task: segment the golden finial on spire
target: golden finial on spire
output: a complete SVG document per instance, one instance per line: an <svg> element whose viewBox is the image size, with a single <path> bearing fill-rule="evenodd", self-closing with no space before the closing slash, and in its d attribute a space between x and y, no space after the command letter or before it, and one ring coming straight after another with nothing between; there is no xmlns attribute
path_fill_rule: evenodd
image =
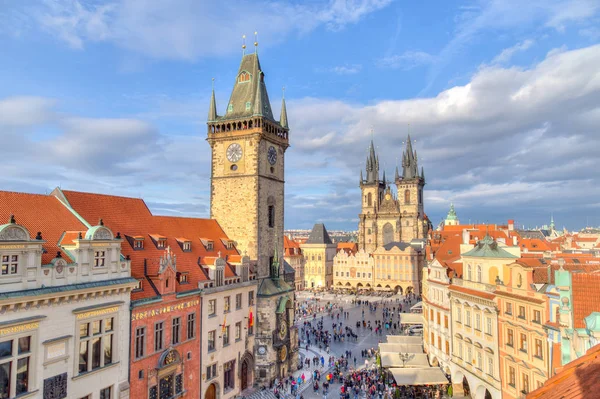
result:
<svg viewBox="0 0 600 399"><path fill-rule="evenodd" d="M255 49L255 51L258 46L257 34L258 34L256 30L254 33L255 39L254 43Z"/></svg>
<svg viewBox="0 0 600 399"><path fill-rule="evenodd" d="M245 33L242 37L243 41L242 47L243 51L243 56L245 53L246 45L245 41L246 37Z"/></svg>

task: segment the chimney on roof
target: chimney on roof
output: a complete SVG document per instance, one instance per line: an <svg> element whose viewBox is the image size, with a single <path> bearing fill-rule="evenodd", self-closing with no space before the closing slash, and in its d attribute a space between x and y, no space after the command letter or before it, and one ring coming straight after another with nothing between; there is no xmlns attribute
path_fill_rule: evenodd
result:
<svg viewBox="0 0 600 399"><path fill-rule="evenodd" d="M564 258L559 258L558 261L559 266L561 270L565 270L563 268L565 264L565 262Z"/></svg>
<svg viewBox="0 0 600 399"><path fill-rule="evenodd" d="M517 240L517 236L514 236L512 237L513 241L512 239L513 243L513 246L517 246L518 244Z"/></svg>
<svg viewBox="0 0 600 399"><path fill-rule="evenodd" d="M510 219L509 221L508 219L508 230L510 231L514 231L514 220Z"/></svg>
<svg viewBox="0 0 600 399"><path fill-rule="evenodd" d="M470 231L469 233L468 229L463 229L462 236L463 244L469 244L470 238Z"/></svg>

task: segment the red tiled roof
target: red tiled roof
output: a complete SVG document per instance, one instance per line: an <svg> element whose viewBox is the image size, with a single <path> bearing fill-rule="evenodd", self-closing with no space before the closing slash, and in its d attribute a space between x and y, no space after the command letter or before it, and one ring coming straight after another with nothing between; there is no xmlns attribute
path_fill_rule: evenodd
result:
<svg viewBox="0 0 600 399"><path fill-rule="evenodd" d="M176 266L179 271L188 273L188 284L182 285L177 284L177 292L197 289L197 282L208 280L208 275L198 263L205 265L207 257L216 257L220 252L222 257L226 255L239 255L236 249L227 249L220 238L227 237L216 220L167 216L154 216L142 199L69 191L62 191L69 203L77 213L91 224L102 218L106 227L110 228L114 233L118 232L129 237L155 235L166 237L166 244L176 256L177 262ZM143 250L134 250L128 240L123 240L122 247L122 253L131 257L132 276L139 279L144 279L146 274L151 275L158 267L158 262L165 250L157 248L152 242L146 242ZM177 242L177 237L205 237L213 241L214 251L207 251L199 239L192 240L191 251L183 251ZM142 291L132 293L133 300L157 295L149 284L142 284ZM145 264L147 269L145 274Z"/></svg>
<svg viewBox="0 0 600 399"><path fill-rule="evenodd" d="M551 249L547 242L538 238L522 238L519 242L519 246L523 249L527 249L528 251L535 252L539 252L550 251Z"/></svg>
<svg viewBox="0 0 600 399"><path fill-rule="evenodd" d="M87 231L87 227L80 221L66 208L62 205L58 199L52 196L33 194L0 191L0 223L7 223L11 214L15 215L16 223L23 226L29 230L30 238L34 239L38 232L42 232L42 237L46 242L43 246L45 251L42 255L42 264L47 264L56 257L58 251L60 250L59 241L66 232L72 232ZM68 254L63 251L63 256L69 260Z"/></svg>
<svg viewBox="0 0 600 399"><path fill-rule="evenodd" d="M507 297L519 300L527 301L530 302L540 304L544 303L544 300L530 296L519 295L514 293L508 292L502 290L498 290L496 291L495 291L497 296Z"/></svg>
<svg viewBox="0 0 600 399"><path fill-rule="evenodd" d="M600 273L572 273L572 300L574 327L577 328L585 328L584 318L588 316L593 312L596 312L600 310L600 290L597 288L600 287Z"/></svg>
<svg viewBox="0 0 600 399"><path fill-rule="evenodd" d="M569 363L558 373L545 382L543 386L529 393L526 397L528 399L576 399L580 398L585 399L598 398L600 390L600 345L596 345L587 351L585 355Z"/></svg>

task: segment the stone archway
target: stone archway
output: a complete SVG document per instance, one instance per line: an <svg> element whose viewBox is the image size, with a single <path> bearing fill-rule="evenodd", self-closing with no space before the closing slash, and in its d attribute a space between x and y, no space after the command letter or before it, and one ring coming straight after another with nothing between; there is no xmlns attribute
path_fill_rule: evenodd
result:
<svg viewBox="0 0 600 399"><path fill-rule="evenodd" d="M470 392L470 387L467 379L466 376L463 376L462 383L463 392L465 397L471 397Z"/></svg>
<svg viewBox="0 0 600 399"><path fill-rule="evenodd" d="M403 294L403 290L401 286L397 285L394 289L396 293L401 295Z"/></svg>
<svg viewBox="0 0 600 399"><path fill-rule="evenodd" d="M204 399L217 399L218 395L218 390L216 384L217 383L213 383L211 384L210 384L205 393Z"/></svg>
<svg viewBox="0 0 600 399"><path fill-rule="evenodd" d="M253 385L253 379L254 361L253 356L249 352L245 352L241 359L239 369L240 387L240 391L243 391Z"/></svg>
<svg viewBox="0 0 600 399"><path fill-rule="evenodd" d="M477 388L475 397L485 399L492 399L492 396L488 389L486 388L482 385L481 385Z"/></svg>
<svg viewBox="0 0 600 399"><path fill-rule="evenodd" d="M434 367L439 367L439 359L438 361L437 357L433 357L433 360L431 362L431 366Z"/></svg>

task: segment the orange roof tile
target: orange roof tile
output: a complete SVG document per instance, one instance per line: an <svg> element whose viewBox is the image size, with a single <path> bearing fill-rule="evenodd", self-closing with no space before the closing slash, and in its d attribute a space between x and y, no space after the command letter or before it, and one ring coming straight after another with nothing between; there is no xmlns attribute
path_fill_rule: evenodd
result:
<svg viewBox="0 0 600 399"><path fill-rule="evenodd" d="M526 399L581 399L597 398L600 391L600 345L596 345L587 351L585 355L569 363L558 373L545 382L543 386L527 394Z"/></svg>
<svg viewBox="0 0 600 399"><path fill-rule="evenodd" d="M74 210L87 221L96 221L102 218L106 226L112 230L131 237L151 234L155 236L166 238L166 244L176 256L177 262L176 266L179 271L188 273L188 284L182 285L177 284L177 292L195 289L198 282L208 280L208 275L199 263L204 264L206 257L216 257L220 251L222 257L229 255L239 255L236 249L229 249L222 243L221 238L226 236L216 220L167 216L156 216L152 214L142 199L69 191L62 191ZM164 253L164 249L159 249L152 245L145 245L144 250L134 250L128 241L124 240L122 246L122 253L131 257L132 276L140 280L158 270L158 261ZM213 251L207 251L200 241L192 241L191 251L183 251L177 242L176 237L206 237L213 242L214 247ZM150 284L142 284L142 291L132 293L132 300L155 296L156 293Z"/></svg>
<svg viewBox="0 0 600 399"><path fill-rule="evenodd" d="M7 223L11 214L15 215L16 223L23 226L29 230L30 238L34 239L38 232L42 232L42 238L46 241L43 245L42 264L49 264L51 260L55 258L58 251L62 250L59 246L59 240L68 232L87 231L87 227L72 214L67 208L62 205L58 199L52 196L34 194L0 191L0 223ZM63 250L63 257L70 259Z"/></svg>
<svg viewBox="0 0 600 399"><path fill-rule="evenodd" d="M600 290L597 288L600 287L600 273L572 273L572 297L573 301L572 305L573 309L573 319L575 328L585 328L584 318L588 316L593 312L596 312L600 310Z"/></svg>

